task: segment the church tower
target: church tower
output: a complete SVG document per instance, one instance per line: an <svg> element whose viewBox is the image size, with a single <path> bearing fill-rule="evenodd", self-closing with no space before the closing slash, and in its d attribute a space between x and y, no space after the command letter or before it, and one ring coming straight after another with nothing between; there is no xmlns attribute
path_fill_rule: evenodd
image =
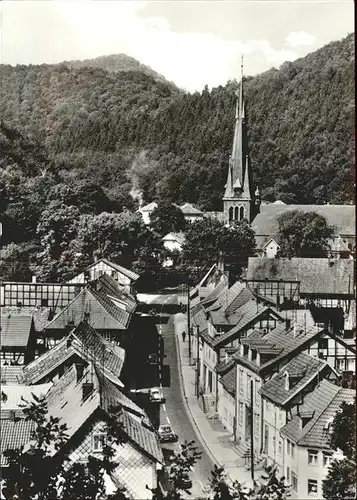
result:
<svg viewBox="0 0 357 500"><path fill-rule="evenodd" d="M250 224L255 214L254 197L252 190L251 168L250 166L247 136L245 122L245 115L243 91L243 58L242 56L241 71L241 80L239 92L237 92L237 96L235 120L235 126L232 153L229 160L229 165L226 185L223 200L224 222L226 225L246 218Z"/></svg>

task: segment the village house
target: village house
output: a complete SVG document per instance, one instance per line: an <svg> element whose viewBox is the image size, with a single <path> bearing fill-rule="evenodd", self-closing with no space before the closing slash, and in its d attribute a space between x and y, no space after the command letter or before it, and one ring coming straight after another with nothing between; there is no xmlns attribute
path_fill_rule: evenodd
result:
<svg viewBox="0 0 357 500"><path fill-rule="evenodd" d="M183 214L186 221L191 223L200 220L204 217L204 213L200 210L193 206L192 204L188 203L184 203L183 205L179 206L179 207Z"/></svg>
<svg viewBox="0 0 357 500"><path fill-rule="evenodd" d="M291 289L293 282L297 284L295 295L295 300L300 300L300 303L320 307L342 307L344 314L348 314L351 302L354 298L354 282L353 261L349 259L307 258L290 258L271 259L260 257L249 257L246 278L247 286L252 290L256 290L259 294L269 296L276 301L278 294L282 305L285 297L291 297Z"/></svg>
<svg viewBox="0 0 357 500"><path fill-rule="evenodd" d="M109 276L118 283L120 287L125 289L129 293L133 295L136 281L140 278L138 274L104 258L100 258L89 266L82 272L67 282L68 283L76 283L85 284L91 281L97 280L97 279L104 274Z"/></svg>
<svg viewBox="0 0 357 500"><path fill-rule="evenodd" d="M36 346L36 334L32 315L20 316L9 313L5 315L1 314L0 319L1 349L1 366L5 365L23 365L29 362L35 358Z"/></svg>
<svg viewBox="0 0 357 500"><path fill-rule="evenodd" d="M156 202L152 202L148 204L140 207L138 210L138 211L141 215L143 219L143 222L147 225L149 225L151 221L150 217L151 217L152 212L158 207L158 204Z"/></svg>
<svg viewBox="0 0 357 500"><path fill-rule="evenodd" d="M353 403L355 396L355 390L338 387L327 380L322 380L313 392L306 395L295 416L282 427L280 432L284 452L283 457L283 468L285 476L292 486L291 494L292 498L316 498L323 499L322 483L326 476L334 454L329 445L330 436L332 429L332 422L342 402Z"/></svg>
<svg viewBox="0 0 357 500"><path fill-rule="evenodd" d="M104 444L108 441L107 433L108 429L107 424L114 408L118 408L118 428L121 438L121 443L113 445L115 449L114 459L119 465L111 472L106 485L108 493L114 491L118 487L125 487L129 498L152 499L152 491L148 488L155 489L158 485L158 477L163 466L164 462L160 441L157 434L144 411L128 398L108 379L101 372L98 368L89 365L79 377L75 365L54 386L50 391L47 396L49 414L61 419L61 423L67 425L69 438L65 446L58 452L60 456L68 455L67 464L75 462L87 462L89 455L101 458Z"/></svg>
<svg viewBox="0 0 357 500"><path fill-rule="evenodd" d="M292 325L289 321L285 324L277 324L276 328L269 331L255 331L246 338L241 339L240 350L233 354L232 357L237 365L236 374L237 378L236 387L236 407L235 414L237 418L236 433L235 438L239 443L240 452L244 454L249 451L251 440L251 425L253 421L254 447L254 454L258 461L263 459L262 451L264 448L265 430L262 425L263 421L262 398L259 391L263 385L275 375L283 370L287 364L301 352L320 359L323 357L318 354L324 349L326 340L332 344L325 361L336 372L337 358L336 352L340 339L330 336L328 331L314 324L312 320L308 323L300 319ZM250 394L253 393L253 401Z"/></svg>
<svg viewBox="0 0 357 500"><path fill-rule="evenodd" d="M74 328L55 346L27 365L23 367L19 381L24 384L28 385L41 384L47 382L55 382L61 378L74 364L77 368L78 373L83 372L86 366L90 363L101 368L102 373L115 384L123 388L121 376L125 358L125 351L120 347L107 341L99 334L86 322L81 322L78 326Z"/></svg>
<svg viewBox="0 0 357 500"><path fill-rule="evenodd" d="M227 279L222 270L218 264L214 264L208 271L201 280L195 287L190 290L190 304L192 308L199 303L218 286L219 281Z"/></svg>
<svg viewBox="0 0 357 500"><path fill-rule="evenodd" d="M265 257L275 257L272 246L277 246L279 242L277 237L278 231L278 218L283 214L296 210L306 213L311 212L317 213L325 218L328 224L335 228L336 238L341 238L342 242L339 250L334 244L338 242L331 242L334 251L341 250L346 248L351 252L355 245L355 206L351 205L288 205L282 202L276 203L261 203L259 212L252 222L251 226L255 233L256 247L259 254L264 255L268 247L270 253ZM275 242L270 248L269 241Z"/></svg>
<svg viewBox="0 0 357 500"><path fill-rule="evenodd" d="M290 361L283 369L264 384L262 386L259 392L262 397L262 421L263 433L262 454L267 457L269 465L273 465L278 467L278 475L282 477L285 473L283 464L284 456L286 452L283 447L283 442L280 433L281 428L298 412L299 407L304 401L306 394L310 393L318 384L322 379L327 379L334 383L338 384L338 377L335 371L326 362L318 358L314 358L301 351L297 356Z"/></svg>
<svg viewBox="0 0 357 500"><path fill-rule="evenodd" d="M271 307L260 304L250 291L242 283L237 282L229 288L227 281L222 280L218 285L201 303L196 305L193 316L193 325L198 327L197 335L193 337L197 343L197 336L201 342L201 351L199 373L199 384L202 394L202 400L205 411L218 412L218 381L215 367L229 354L238 348L240 339L245 337L256 328L275 328L277 322L282 322L283 318Z"/></svg>
<svg viewBox="0 0 357 500"><path fill-rule="evenodd" d="M176 251L180 252L182 251L182 247L185 241L185 237L183 233L170 232L162 238L163 244L166 249L170 251Z"/></svg>
<svg viewBox="0 0 357 500"><path fill-rule="evenodd" d="M112 493L119 487L124 487L129 498L151 499L153 494L145 487L154 488L158 487L158 480L164 461L159 439L145 412L119 390L98 367L89 363L85 368L78 371L78 365L73 364L67 372L53 383L37 386L18 386L18 394L24 394L29 399L30 392L45 395L49 416L60 418L60 423L67 426L68 442L58 450L53 450L64 462L66 467L75 462L87 463L89 456L101 458L104 444L109 443L107 435L109 417L113 416L112 410L116 409L120 444L114 444L115 452L114 460L119 464L109 475L104 476L107 493ZM2 477L6 476L8 463L2 453L6 450L29 445L32 431L36 428L34 422L25 420L22 408L16 407L18 399L14 398L17 393L11 396L15 404L10 403L11 409L1 409L1 459Z"/></svg>
<svg viewBox="0 0 357 500"><path fill-rule="evenodd" d="M115 280L106 274L102 274L99 278L88 283L70 303L55 315L51 321L45 326L45 334L49 343L58 341L63 338L71 327L76 326L82 321L86 321L96 330L100 333L108 340L121 344L127 340L132 334L130 330L130 324L136 308L136 299L119 286Z"/></svg>

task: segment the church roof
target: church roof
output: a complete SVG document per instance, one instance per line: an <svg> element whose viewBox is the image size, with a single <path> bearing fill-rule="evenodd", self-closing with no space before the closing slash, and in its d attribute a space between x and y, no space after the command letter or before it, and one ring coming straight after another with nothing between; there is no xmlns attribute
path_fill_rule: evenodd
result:
<svg viewBox="0 0 357 500"><path fill-rule="evenodd" d="M252 228L256 235L257 248L262 248L268 239L276 235L278 228L278 217L284 213L295 210L306 212L315 212L326 218L328 224L335 227L337 234L344 236L355 236L355 205L293 205L277 204L273 204L261 205L259 214L257 215L252 223Z"/></svg>

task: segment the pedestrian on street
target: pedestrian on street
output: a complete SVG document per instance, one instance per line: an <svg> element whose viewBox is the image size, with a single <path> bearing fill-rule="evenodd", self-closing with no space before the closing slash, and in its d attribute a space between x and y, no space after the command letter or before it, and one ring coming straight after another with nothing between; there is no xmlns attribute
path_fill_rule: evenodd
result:
<svg viewBox="0 0 357 500"><path fill-rule="evenodd" d="M185 342L186 334L185 330L184 332L183 330L182 335L183 342Z"/></svg>

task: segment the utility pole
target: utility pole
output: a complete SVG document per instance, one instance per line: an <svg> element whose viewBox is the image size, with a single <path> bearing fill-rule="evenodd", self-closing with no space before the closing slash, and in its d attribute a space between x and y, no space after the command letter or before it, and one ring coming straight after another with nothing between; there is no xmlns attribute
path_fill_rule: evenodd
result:
<svg viewBox="0 0 357 500"><path fill-rule="evenodd" d="M187 309L187 324L188 330L189 356L189 364L191 364L191 330L190 311L190 288L188 284L187 287L187 296L188 300Z"/></svg>
<svg viewBox="0 0 357 500"><path fill-rule="evenodd" d="M199 390L200 370L200 343L199 326L197 326L196 329L196 337L197 349L197 353L196 360L197 358L196 375L196 396L198 400L199 398Z"/></svg>
<svg viewBox="0 0 357 500"><path fill-rule="evenodd" d="M254 482L254 431L253 426L254 422L253 403L253 380L251 380L250 385L250 393L251 405L250 407L251 411L250 420L251 420L250 424L250 428L251 448L251 477Z"/></svg>

